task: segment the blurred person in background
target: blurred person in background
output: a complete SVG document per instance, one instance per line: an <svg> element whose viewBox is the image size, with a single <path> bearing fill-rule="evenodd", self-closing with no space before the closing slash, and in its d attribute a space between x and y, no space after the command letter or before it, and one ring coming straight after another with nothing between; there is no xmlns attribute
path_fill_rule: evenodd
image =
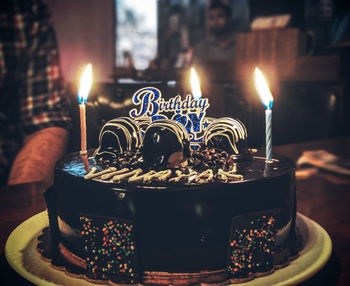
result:
<svg viewBox="0 0 350 286"><path fill-rule="evenodd" d="M229 5L219 1L214 0L210 4L208 8L207 21L209 37L195 47L193 53L193 64L200 64L207 61L221 61L231 59L233 59L235 55L235 40L234 35L231 28L232 20L232 13L231 8Z"/></svg>

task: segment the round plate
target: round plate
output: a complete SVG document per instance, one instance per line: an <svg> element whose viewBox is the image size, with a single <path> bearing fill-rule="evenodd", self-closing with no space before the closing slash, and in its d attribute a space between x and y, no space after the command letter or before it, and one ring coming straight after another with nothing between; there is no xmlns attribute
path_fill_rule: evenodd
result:
<svg viewBox="0 0 350 286"><path fill-rule="evenodd" d="M51 286L64 285L76 286L85 285L97 285L85 280L69 276L63 271L57 270L51 267L49 262L42 260L40 254L36 251L37 237L43 228L48 226L48 219L47 210L30 218L21 224L12 232L7 241L5 248L5 254L8 261L13 269L26 279L38 285L53 285ZM290 263L287 267L277 270L271 274L263 277L256 278L250 281L233 285L251 286L254 285L294 285L306 280L315 274L323 267L330 257L332 249L332 243L330 237L324 229L312 220L298 213L297 216L297 224L303 238L304 246L298 257Z"/></svg>

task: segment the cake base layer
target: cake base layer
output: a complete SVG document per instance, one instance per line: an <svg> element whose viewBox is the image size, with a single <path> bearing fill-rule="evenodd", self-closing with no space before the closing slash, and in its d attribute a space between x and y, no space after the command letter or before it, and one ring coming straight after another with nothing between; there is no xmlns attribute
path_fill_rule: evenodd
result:
<svg viewBox="0 0 350 286"><path fill-rule="evenodd" d="M232 279L225 269L213 271L203 271L196 273L180 273L158 272L145 271L142 275L142 283L148 285L193 285L203 283L219 283L211 285L220 285L229 281L231 283L241 283L249 281L257 277L267 276L276 270L287 266L291 260L295 259L298 255L294 253L294 256L283 254L286 259L283 264L275 265L273 269L262 273L256 273L256 274L246 278ZM97 280L86 276L86 261L83 259L73 254L61 244L59 244L59 252L54 251L51 239L50 228L48 227L42 230L42 234L38 238L38 244L37 248L43 259L50 262L54 268L64 271L69 275L78 278L82 278L88 281L98 284L128 283L133 284L137 282L136 280L115 277L114 281L108 280ZM302 250L302 238L298 234L295 249Z"/></svg>
<svg viewBox="0 0 350 286"><path fill-rule="evenodd" d="M271 272L274 268L287 262L289 258L297 255L295 226L296 204L294 165L292 161L282 156L275 156L272 164L266 164L264 158L258 157L237 163L237 172L243 176L243 180L227 183L185 184L156 184L141 185L121 183L110 183L97 180L84 180L84 165L77 153L66 157L57 165L54 186L46 194L52 236L58 252L64 248L69 257L75 257L85 262L85 270L87 277L97 280L129 279L146 282L145 273L155 273L152 279L168 281L164 273L193 277L201 273L217 273L224 269L226 276L238 279L248 279Z"/></svg>

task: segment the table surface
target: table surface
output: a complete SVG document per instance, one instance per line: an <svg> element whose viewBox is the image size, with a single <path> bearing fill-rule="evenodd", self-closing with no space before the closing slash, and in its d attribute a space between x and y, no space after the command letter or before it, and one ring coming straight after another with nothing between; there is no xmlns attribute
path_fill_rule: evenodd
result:
<svg viewBox="0 0 350 286"><path fill-rule="evenodd" d="M323 269L310 279L300 284L304 286L311 285L350 285L350 176L344 176L320 170L310 176L301 178L297 177L298 212L303 214L320 224L328 233L332 239L333 247L333 251L330 259ZM43 190L35 183L31 183L22 185L10 186L0 188L0 243L1 251L0 262L1 272L6 276L1 278L3 282L10 278L14 285L30 285L30 283L22 278L14 272L8 264L4 254L4 250L7 239L11 232L21 223L32 216L46 209L44 198L42 194ZM296 162L301 155L303 151L324 149L334 154L350 160L350 137L342 137L294 144L278 146L274 147L274 152L290 157Z"/></svg>

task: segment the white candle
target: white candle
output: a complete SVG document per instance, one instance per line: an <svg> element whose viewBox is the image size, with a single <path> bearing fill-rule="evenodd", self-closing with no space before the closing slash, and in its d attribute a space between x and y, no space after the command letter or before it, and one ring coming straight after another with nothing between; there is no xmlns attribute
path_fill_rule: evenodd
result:
<svg viewBox="0 0 350 286"><path fill-rule="evenodd" d="M86 103L91 88L92 80L92 65L88 64L85 68L82 74L80 81L79 92L78 91L79 107L80 114L81 148L81 152L80 150L81 155L85 155L87 154L87 150L86 121L86 110L85 101Z"/></svg>
<svg viewBox="0 0 350 286"><path fill-rule="evenodd" d="M266 136L266 162L268 163L272 163L272 112L273 98L270 90L266 80L262 72L256 67L254 71L254 77L255 87L258 94L260 98L266 109L265 113L266 127L265 138Z"/></svg>

